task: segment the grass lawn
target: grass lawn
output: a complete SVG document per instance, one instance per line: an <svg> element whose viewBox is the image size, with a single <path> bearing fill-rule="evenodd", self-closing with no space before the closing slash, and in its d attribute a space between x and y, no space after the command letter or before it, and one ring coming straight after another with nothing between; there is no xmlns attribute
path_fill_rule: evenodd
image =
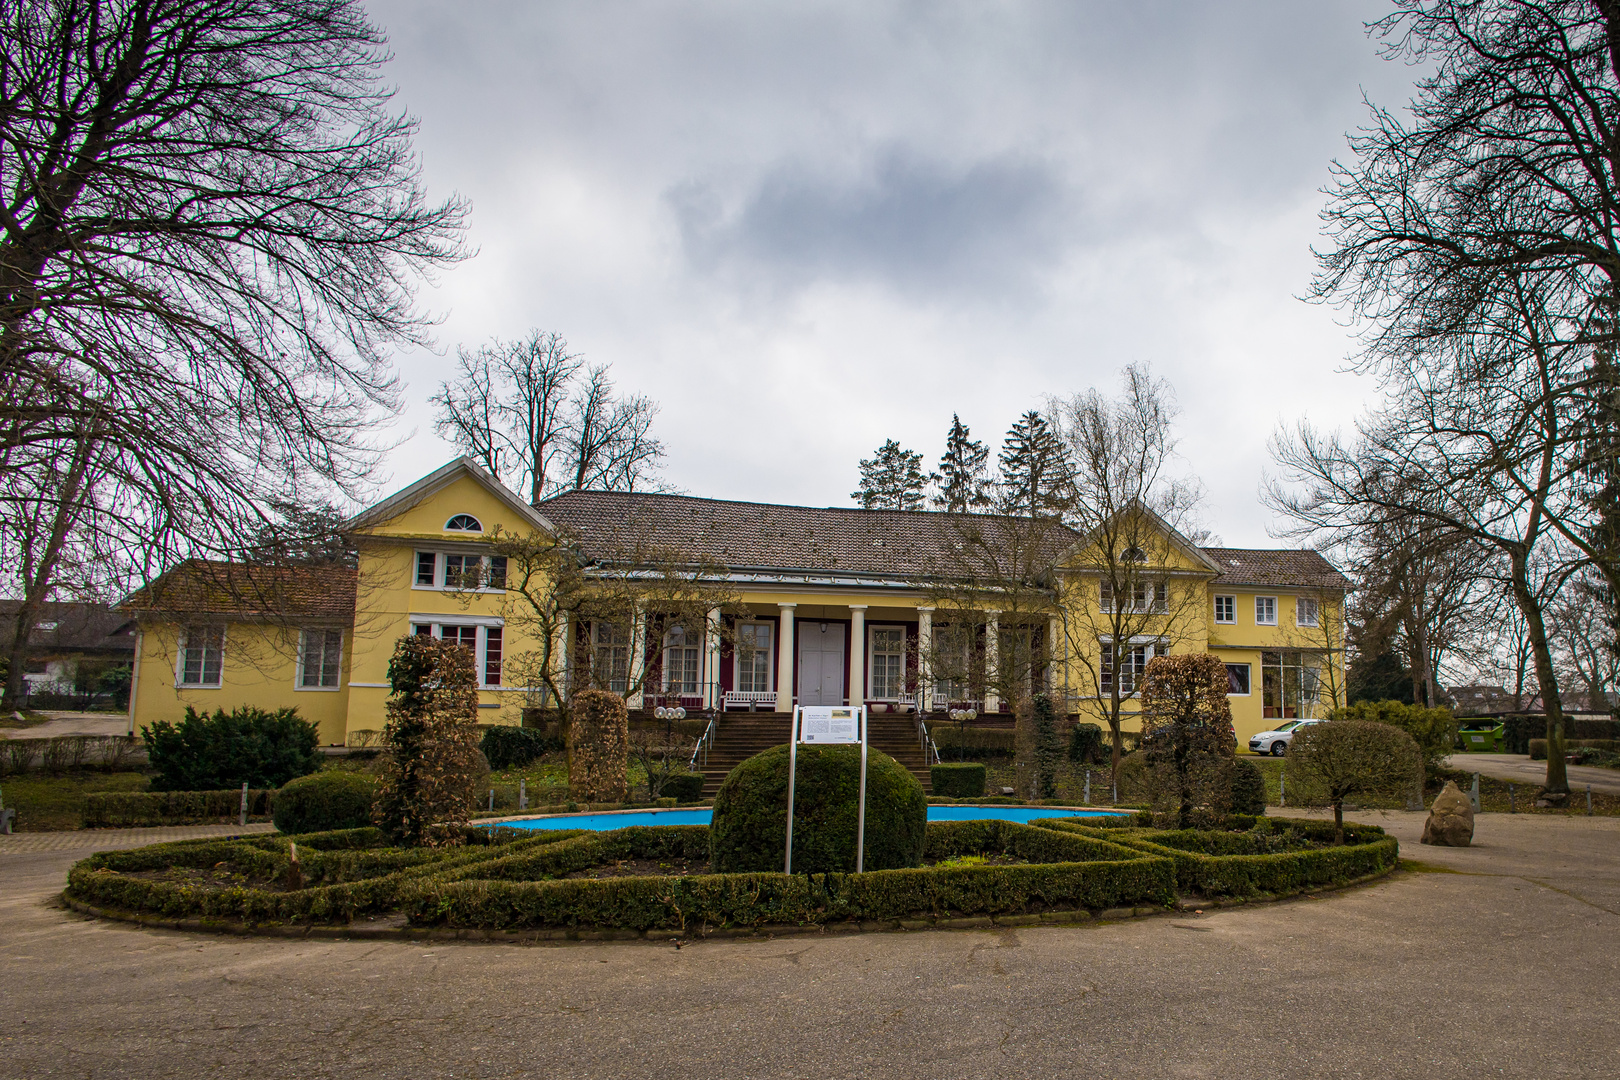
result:
<svg viewBox="0 0 1620 1080"><path fill-rule="evenodd" d="M48 722L54 718L42 713L30 710L14 710L0 716L0 728L9 729L24 729L34 727Z"/></svg>
<svg viewBox="0 0 1620 1080"><path fill-rule="evenodd" d="M6 806L18 810L13 826L19 831L50 831L73 830L81 828L85 797L89 793L111 791L146 791L151 778L142 772L127 771L110 773L92 772L55 776L36 773L9 776L0 781L0 793Z"/></svg>

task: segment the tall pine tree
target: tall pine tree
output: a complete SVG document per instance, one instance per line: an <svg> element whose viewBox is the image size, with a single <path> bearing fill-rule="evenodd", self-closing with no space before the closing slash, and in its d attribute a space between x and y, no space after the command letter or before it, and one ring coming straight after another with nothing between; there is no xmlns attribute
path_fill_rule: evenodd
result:
<svg viewBox="0 0 1620 1080"><path fill-rule="evenodd" d="M1030 517L1058 517L1063 511L1068 470L1064 448L1044 417L1036 410L1025 412L1009 431L999 457L1004 501L1009 512Z"/></svg>
<svg viewBox="0 0 1620 1080"><path fill-rule="evenodd" d="M879 448L873 458L860 460L860 487L850 495L865 509L923 510L926 479L921 467L922 454L901 448L896 441L889 439Z"/></svg>
<svg viewBox="0 0 1620 1080"><path fill-rule="evenodd" d="M933 501L934 509L959 513L982 510L989 505L987 466L988 450L984 443L971 439L968 428L954 412L945 451L940 460L939 471L932 476L937 486Z"/></svg>

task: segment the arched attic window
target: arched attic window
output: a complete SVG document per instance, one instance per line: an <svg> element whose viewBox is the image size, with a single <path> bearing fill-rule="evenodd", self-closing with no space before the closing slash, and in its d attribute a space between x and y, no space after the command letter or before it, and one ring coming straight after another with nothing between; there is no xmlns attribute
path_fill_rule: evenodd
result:
<svg viewBox="0 0 1620 1080"><path fill-rule="evenodd" d="M1125 550L1122 554L1122 561L1136 563L1143 563L1147 561L1147 554L1142 548L1133 545Z"/></svg>
<svg viewBox="0 0 1620 1080"><path fill-rule="evenodd" d="M444 526L444 531L474 532L481 533L483 528L479 520L468 514L457 514L450 518Z"/></svg>

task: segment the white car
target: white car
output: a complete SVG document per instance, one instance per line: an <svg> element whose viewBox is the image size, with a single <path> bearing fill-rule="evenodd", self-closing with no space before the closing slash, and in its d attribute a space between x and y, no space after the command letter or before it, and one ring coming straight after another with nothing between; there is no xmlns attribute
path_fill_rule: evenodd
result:
<svg viewBox="0 0 1620 1080"><path fill-rule="evenodd" d="M1252 737L1249 742L1249 749L1255 753L1277 756L1285 755L1293 735L1299 728L1322 722L1318 720L1293 720L1280 725L1276 729L1262 732Z"/></svg>

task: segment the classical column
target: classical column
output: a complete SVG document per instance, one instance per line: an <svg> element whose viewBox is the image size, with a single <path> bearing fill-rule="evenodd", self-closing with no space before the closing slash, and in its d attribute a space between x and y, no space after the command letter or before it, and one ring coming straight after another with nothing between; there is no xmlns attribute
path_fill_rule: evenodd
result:
<svg viewBox="0 0 1620 1080"><path fill-rule="evenodd" d="M641 685L646 668L646 606L644 601L637 601L631 631L627 694L626 703L628 708L639 709L644 707L644 689Z"/></svg>
<svg viewBox="0 0 1620 1080"><path fill-rule="evenodd" d="M1060 619L1056 616L1050 616L1048 622L1046 641L1047 678L1046 685L1048 693L1057 699L1054 703L1066 716L1068 683L1066 662L1062 659L1064 652L1060 647Z"/></svg>
<svg viewBox="0 0 1620 1080"><path fill-rule="evenodd" d="M983 708L986 714L998 712L1000 705L999 697L994 688L998 676L999 660L999 611L987 611L988 619L985 630L986 690Z"/></svg>
<svg viewBox="0 0 1620 1080"><path fill-rule="evenodd" d="M932 615L935 609L930 606L918 606L918 708L920 712L927 713L932 711L933 705L934 688L929 659L932 646Z"/></svg>
<svg viewBox="0 0 1620 1080"><path fill-rule="evenodd" d="M552 666L559 686L565 697L571 692L573 638L574 628L568 612L563 610L559 615L559 624L557 630L557 639L553 644ZM559 706L560 702L545 700L545 707L555 708Z"/></svg>
<svg viewBox="0 0 1620 1080"><path fill-rule="evenodd" d="M705 709L718 707L720 690L721 637L722 617L720 607L714 607L709 610L705 626L704 653L704 680L703 699Z"/></svg>
<svg viewBox="0 0 1620 1080"><path fill-rule="evenodd" d="M865 617L867 605L853 605L849 606L851 614L851 634L847 696L847 703L853 706L861 705L864 701L865 689L864 672L866 653Z"/></svg>
<svg viewBox="0 0 1620 1080"><path fill-rule="evenodd" d="M778 655L776 688L777 694L777 712L791 712L793 707L794 639L794 622L796 603L779 603L780 620L778 634Z"/></svg>

